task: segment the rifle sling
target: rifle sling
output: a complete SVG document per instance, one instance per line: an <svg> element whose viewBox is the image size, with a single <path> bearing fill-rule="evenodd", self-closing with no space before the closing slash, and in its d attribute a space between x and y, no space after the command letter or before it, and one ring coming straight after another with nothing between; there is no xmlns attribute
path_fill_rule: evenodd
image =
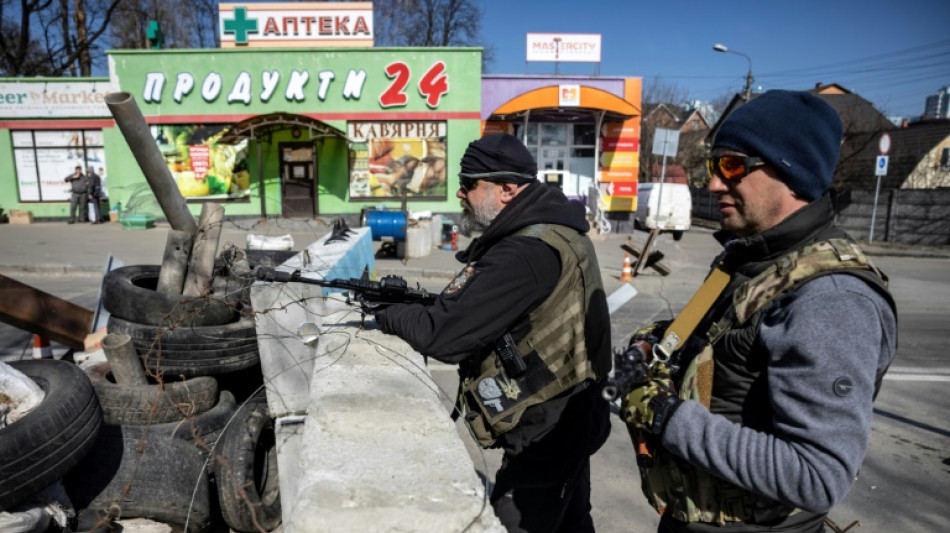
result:
<svg viewBox="0 0 950 533"><path fill-rule="evenodd" d="M711 273L665 332L661 342L655 346L655 352L660 352L666 359L683 345L730 281L731 275L724 271L720 263Z"/></svg>

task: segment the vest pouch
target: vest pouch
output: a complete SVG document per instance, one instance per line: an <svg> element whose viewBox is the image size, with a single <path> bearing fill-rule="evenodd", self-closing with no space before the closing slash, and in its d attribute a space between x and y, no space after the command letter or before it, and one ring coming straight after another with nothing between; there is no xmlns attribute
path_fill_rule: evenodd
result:
<svg viewBox="0 0 950 533"><path fill-rule="evenodd" d="M665 514L684 522L709 522L724 523L716 511L719 507L716 502L717 488L711 477L707 475L694 476L695 470L688 464L658 448L654 453L652 468L641 468L642 489L649 502L660 515Z"/></svg>
<svg viewBox="0 0 950 533"><path fill-rule="evenodd" d="M705 343L697 356L692 359L685 372L680 386L679 397L685 400L697 400L708 409L710 408L713 385L714 367L714 351L712 345Z"/></svg>
<svg viewBox="0 0 950 533"><path fill-rule="evenodd" d="M510 380L495 367L492 371L483 373L476 378L468 379L463 383L463 399L466 409L465 420L483 448L490 448L500 436L514 428L519 422L525 406L517 410L518 405L509 398L512 394L512 387L518 387L516 380Z"/></svg>
<svg viewBox="0 0 950 533"><path fill-rule="evenodd" d="M702 522L723 523L747 520L753 516L747 506L748 493L738 490L739 501L726 496L731 486L679 459L660 447L655 447L653 467L641 468L642 490L650 503L660 514L667 514L683 522ZM698 355L692 358L683 375L678 396L684 400L697 400L708 409L711 401L714 369L714 351L711 343L705 342L697 346L689 346L690 351L698 350Z"/></svg>
<svg viewBox="0 0 950 533"><path fill-rule="evenodd" d="M462 392L466 410L466 420L482 446L486 448L492 446L498 437L513 429L519 423L524 412L529 407L542 403L565 390L562 385L536 352L532 350L524 358L527 369L518 379L511 379L504 373L496 352L492 352L480 365L481 372L477 377L465 379L462 385ZM519 344L519 349L528 351L529 343L525 341Z"/></svg>

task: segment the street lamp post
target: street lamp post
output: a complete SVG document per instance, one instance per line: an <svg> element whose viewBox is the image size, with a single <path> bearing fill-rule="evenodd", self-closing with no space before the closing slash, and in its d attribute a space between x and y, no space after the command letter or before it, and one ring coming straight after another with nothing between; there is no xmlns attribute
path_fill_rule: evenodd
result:
<svg viewBox="0 0 950 533"><path fill-rule="evenodd" d="M753 80L751 58L746 54L733 50L720 43L715 43L713 49L718 52L729 53L736 54L746 58L748 62L748 70L746 75L745 94L745 100L749 101L751 97L751 88Z"/></svg>

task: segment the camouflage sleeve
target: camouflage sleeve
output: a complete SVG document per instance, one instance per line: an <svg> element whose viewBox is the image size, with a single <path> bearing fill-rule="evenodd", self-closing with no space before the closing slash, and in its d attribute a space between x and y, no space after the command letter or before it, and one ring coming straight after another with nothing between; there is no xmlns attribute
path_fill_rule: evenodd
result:
<svg viewBox="0 0 950 533"><path fill-rule="evenodd" d="M847 275L827 275L809 282L768 309L760 326L759 343L768 359L768 392L773 412L773 429L769 432L754 431L709 412L699 402L686 401L670 420L661 443L673 453L745 489L781 502L816 512L826 512L848 493L869 445L875 377L879 369L884 370L896 352L896 318L884 299L858 278Z"/></svg>

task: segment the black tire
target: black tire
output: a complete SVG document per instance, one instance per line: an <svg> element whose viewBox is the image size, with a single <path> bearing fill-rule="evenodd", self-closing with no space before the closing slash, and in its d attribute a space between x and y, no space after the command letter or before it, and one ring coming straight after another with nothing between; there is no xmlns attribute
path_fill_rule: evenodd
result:
<svg viewBox="0 0 950 533"><path fill-rule="evenodd" d="M150 436L175 438L187 441L194 441L197 435L201 442L196 443L200 449L211 449L225 426L237 410L237 405L233 394L228 391L220 391L217 403L211 409L189 418L183 418L176 422L170 422L145 426L137 426L125 425L123 430L127 435L144 437Z"/></svg>
<svg viewBox="0 0 950 533"><path fill-rule="evenodd" d="M121 510L121 518L145 518L176 525L179 531L187 519L189 533L199 533L206 530L211 520L208 477L204 467L205 459L195 446L180 439L149 434L144 441L140 430L119 426L105 425L101 431L94 450L63 479L66 492L78 513L79 531L88 530L117 503ZM127 485L130 490L123 495Z"/></svg>
<svg viewBox="0 0 950 533"><path fill-rule="evenodd" d="M81 369L73 363L57 360L13 361L10 366L25 374L44 390L46 396L38 406L22 418L0 430L0 511L20 503L60 479L90 451L102 426L102 414L92 385Z"/></svg>
<svg viewBox="0 0 950 533"><path fill-rule="evenodd" d="M92 383L102 409L103 420L106 424L138 426L180 421L187 416L199 414L213 407L218 396L217 383L213 377L197 377L180 381L172 381L168 374L163 385L157 384L136 385L124 386L115 383L108 363L100 363L89 368L86 372Z"/></svg>
<svg viewBox="0 0 950 533"><path fill-rule="evenodd" d="M682 239L684 232L680 230L678 230L672 232L672 236L674 240L674 241L678 241Z"/></svg>
<svg viewBox="0 0 950 533"><path fill-rule="evenodd" d="M262 390L240 407L231 422L220 437L214 453L224 459L215 461L215 476L222 516L226 524L238 532L257 532L251 513L265 530L274 530L281 522L281 508L274 427L274 421L268 413L265 395Z"/></svg>
<svg viewBox="0 0 950 533"><path fill-rule="evenodd" d="M240 317L236 320L226 324L206 326L183 326L172 328L137 322L110 315L107 325L108 332L129 335L137 348L151 348L157 339L161 347L179 350L236 348L235 347L257 346L256 325L253 317Z"/></svg>
<svg viewBox="0 0 950 533"><path fill-rule="evenodd" d="M158 326L136 323L111 316L106 329L111 333L120 333L128 335L148 370L189 377L218 375L250 368L259 364L260 359L253 317L244 317L230 324L214 326L198 326L169 329Z"/></svg>
<svg viewBox="0 0 950 533"><path fill-rule="evenodd" d="M160 269L158 265L138 265L119 268L108 273L103 279L102 292L102 305L110 314L127 320L144 324L163 325L192 325L196 326L226 324L235 321L236 311L226 302L213 296L196 298L181 295L161 293L156 290Z"/></svg>
<svg viewBox="0 0 950 533"><path fill-rule="evenodd" d="M218 382L219 390L226 390L232 393L236 401L239 405L243 403L249 398L263 390L264 381L262 368L260 363L252 367L238 371L215 375L215 378Z"/></svg>

